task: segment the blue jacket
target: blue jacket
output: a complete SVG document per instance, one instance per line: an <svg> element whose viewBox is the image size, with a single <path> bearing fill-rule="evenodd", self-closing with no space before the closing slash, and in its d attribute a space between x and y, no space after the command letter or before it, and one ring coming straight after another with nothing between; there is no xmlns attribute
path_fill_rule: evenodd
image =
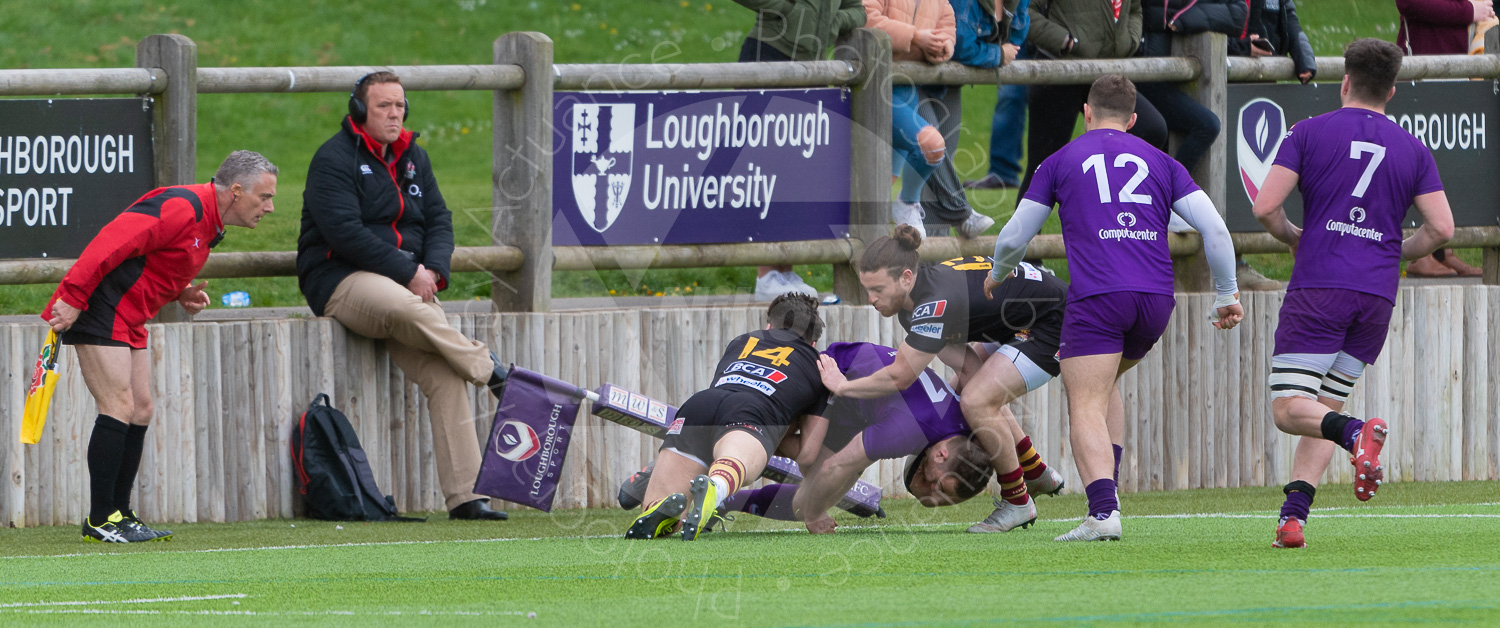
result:
<svg viewBox="0 0 1500 628"><path fill-rule="evenodd" d="M1019 47L1026 41L1030 20L1028 11L1030 0L1006 0L1005 16L995 16L981 4L991 0L953 0L956 24L956 40L952 60L968 66L987 68L1001 67L1003 60L1001 43L1010 43ZM1010 37L1002 42L1000 36L1008 25Z"/></svg>

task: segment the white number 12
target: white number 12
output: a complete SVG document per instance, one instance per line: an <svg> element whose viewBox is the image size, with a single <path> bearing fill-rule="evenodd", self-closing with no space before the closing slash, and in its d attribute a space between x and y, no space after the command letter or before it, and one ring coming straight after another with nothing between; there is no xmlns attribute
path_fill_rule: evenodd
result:
<svg viewBox="0 0 1500 628"><path fill-rule="evenodd" d="M1363 153L1369 153L1374 156L1366 166L1351 196L1362 198L1367 189L1375 171L1384 159L1386 148L1380 145L1368 142L1358 141L1352 141L1350 148L1350 159L1360 160Z"/></svg>
<svg viewBox="0 0 1500 628"><path fill-rule="evenodd" d="M1128 153L1120 153L1115 158L1113 167L1122 168L1129 164L1137 167L1135 172L1118 193L1118 199L1120 203L1148 204L1152 203L1150 195L1136 193L1136 189L1149 173L1149 169L1145 161L1138 156ZM1100 202L1106 204L1111 202L1105 170L1105 158L1103 154L1094 154L1083 162L1083 172L1094 171Z"/></svg>

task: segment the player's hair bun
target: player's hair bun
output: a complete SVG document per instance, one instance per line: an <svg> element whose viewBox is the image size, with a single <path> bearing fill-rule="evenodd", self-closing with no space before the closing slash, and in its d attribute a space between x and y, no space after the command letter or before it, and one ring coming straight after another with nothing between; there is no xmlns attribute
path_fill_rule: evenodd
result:
<svg viewBox="0 0 1500 628"><path fill-rule="evenodd" d="M923 239L923 233L911 225L901 224L896 227L891 236L893 240L895 240L902 250L914 252L919 250Z"/></svg>

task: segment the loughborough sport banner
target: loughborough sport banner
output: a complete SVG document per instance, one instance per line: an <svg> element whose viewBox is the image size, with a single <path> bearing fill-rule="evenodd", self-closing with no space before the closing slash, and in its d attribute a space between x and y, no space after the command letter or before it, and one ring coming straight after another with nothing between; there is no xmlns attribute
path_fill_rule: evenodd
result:
<svg viewBox="0 0 1500 628"><path fill-rule="evenodd" d="M1397 83L1395 97L1387 104L1387 116L1431 149L1458 226L1496 225L1500 216L1500 148L1500 143L1494 148L1488 147L1487 124L1492 114L1500 125L1500 99L1493 81L1426 81ZM1231 231L1262 231L1251 212L1252 202L1273 163L1283 135L1295 122L1340 108L1338 84L1230 84L1228 90L1229 124L1222 125L1228 136L1226 221ZM1284 207L1293 221L1301 224L1301 195L1293 194ZM1414 226L1415 210L1408 211L1408 226Z"/></svg>
<svg viewBox="0 0 1500 628"><path fill-rule="evenodd" d="M553 243L557 245L607 245L811 240L846 237L849 220L850 130L848 91L840 89L696 92L559 92L554 95Z"/></svg>
<svg viewBox="0 0 1500 628"><path fill-rule="evenodd" d="M139 99L36 99L32 100L0 100L0 258L77 257L99 229L154 186L151 101Z"/></svg>

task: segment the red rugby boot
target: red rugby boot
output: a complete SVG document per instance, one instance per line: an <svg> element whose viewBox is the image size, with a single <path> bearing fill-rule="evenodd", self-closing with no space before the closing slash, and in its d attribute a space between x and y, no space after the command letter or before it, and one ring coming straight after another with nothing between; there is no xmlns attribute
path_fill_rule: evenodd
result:
<svg viewBox="0 0 1500 628"><path fill-rule="evenodd" d="M1277 530L1276 539L1273 543L1274 548L1305 548L1305 541L1303 532L1304 522L1296 517L1287 517L1282 519Z"/></svg>
<svg viewBox="0 0 1500 628"><path fill-rule="evenodd" d="M1356 440L1351 461L1354 467L1355 478L1354 485L1357 499L1367 501L1375 496L1376 491L1383 481L1383 466L1380 461L1379 456L1389 432L1386 422L1378 418L1371 418L1362 427Z"/></svg>

